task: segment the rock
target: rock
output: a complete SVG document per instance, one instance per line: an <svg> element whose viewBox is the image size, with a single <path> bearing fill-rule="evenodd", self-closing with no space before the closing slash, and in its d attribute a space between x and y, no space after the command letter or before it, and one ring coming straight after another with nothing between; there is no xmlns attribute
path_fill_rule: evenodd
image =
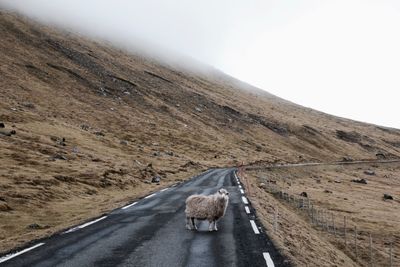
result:
<svg viewBox="0 0 400 267"><path fill-rule="evenodd" d="M334 180L335 183L341 183L341 181L339 180Z"/></svg>
<svg viewBox="0 0 400 267"><path fill-rule="evenodd" d="M53 159L66 160L68 159L63 155L59 154L57 154L53 156Z"/></svg>
<svg viewBox="0 0 400 267"><path fill-rule="evenodd" d="M363 184L367 184L367 180L363 178L361 179L355 179L351 180L351 182Z"/></svg>
<svg viewBox="0 0 400 267"><path fill-rule="evenodd" d="M4 202L0 202L0 212L4 212L11 211L12 209L8 204Z"/></svg>
<svg viewBox="0 0 400 267"><path fill-rule="evenodd" d="M308 196L307 192L304 192L300 193L300 196L308 198Z"/></svg>
<svg viewBox="0 0 400 267"><path fill-rule="evenodd" d="M1 122L0 124L0 128L5 128L5 124Z"/></svg>
<svg viewBox="0 0 400 267"><path fill-rule="evenodd" d="M44 226L42 226L36 223L34 223L27 226L28 229L45 229L50 227L48 225Z"/></svg>
<svg viewBox="0 0 400 267"><path fill-rule="evenodd" d="M266 184L264 183L260 183L259 186L259 188L264 189L266 188Z"/></svg>
<svg viewBox="0 0 400 267"><path fill-rule="evenodd" d="M367 170L363 172L367 175L375 175L375 171L371 170Z"/></svg>
<svg viewBox="0 0 400 267"><path fill-rule="evenodd" d="M90 128L90 126L86 124L81 124L80 127L82 130L88 131Z"/></svg>
<svg viewBox="0 0 400 267"><path fill-rule="evenodd" d="M161 178L158 176L156 176L152 178L151 182L154 183L159 183Z"/></svg>
<svg viewBox="0 0 400 267"><path fill-rule="evenodd" d="M96 135L99 136L105 136L105 134L101 131L97 131L93 133Z"/></svg>
<svg viewBox="0 0 400 267"><path fill-rule="evenodd" d="M332 191L326 189L325 188L324 193L334 193Z"/></svg>
<svg viewBox="0 0 400 267"><path fill-rule="evenodd" d="M128 145L129 144L128 141L125 140L121 140L120 143L122 145Z"/></svg>
<svg viewBox="0 0 400 267"><path fill-rule="evenodd" d="M196 111L201 113L202 111L202 109L198 107L195 108Z"/></svg>
<svg viewBox="0 0 400 267"><path fill-rule="evenodd" d="M379 159L386 159L386 155L383 153L376 153L376 158Z"/></svg>
<svg viewBox="0 0 400 267"><path fill-rule="evenodd" d="M33 103L29 102L25 102L21 104L23 105L23 106L27 108L34 109L35 109L35 105Z"/></svg>
<svg viewBox="0 0 400 267"><path fill-rule="evenodd" d="M153 156L160 156L161 155L160 152L157 151L153 153Z"/></svg>
<svg viewBox="0 0 400 267"><path fill-rule="evenodd" d="M168 155L170 156L173 156L175 154L171 151L168 151L164 153Z"/></svg>
<svg viewBox="0 0 400 267"><path fill-rule="evenodd" d="M149 184L151 184L151 182L147 180L145 180L144 183Z"/></svg>
<svg viewBox="0 0 400 267"><path fill-rule="evenodd" d="M383 197L384 200L393 200L393 197L390 195L385 193Z"/></svg>
<svg viewBox="0 0 400 267"><path fill-rule="evenodd" d="M346 156L342 158L342 162L352 162L353 160L354 159L348 156Z"/></svg>
<svg viewBox="0 0 400 267"><path fill-rule="evenodd" d="M16 131L15 130L11 130L10 133L10 135L15 135L16 133Z"/></svg>

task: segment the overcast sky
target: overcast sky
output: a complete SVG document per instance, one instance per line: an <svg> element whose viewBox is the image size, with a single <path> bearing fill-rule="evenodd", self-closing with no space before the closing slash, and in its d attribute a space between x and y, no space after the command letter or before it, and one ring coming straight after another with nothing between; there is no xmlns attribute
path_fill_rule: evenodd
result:
<svg viewBox="0 0 400 267"><path fill-rule="evenodd" d="M180 0L68 0L0 0L1 5L15 8L36 18L104 38L121 42L128 46L149 43L188 55L253 85L299 104L339 116L392 127L400 128L400 106L399 102L400 86L400 0L328 0L324 1L276 0L201 0L196 1Z"/></svg>

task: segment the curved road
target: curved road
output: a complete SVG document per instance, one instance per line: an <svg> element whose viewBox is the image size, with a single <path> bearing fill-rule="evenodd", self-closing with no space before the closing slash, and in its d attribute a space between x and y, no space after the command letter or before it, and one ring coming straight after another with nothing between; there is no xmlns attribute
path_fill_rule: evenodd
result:
<svg viewBox="0 0 400 267"><path fill-rule="evenodd" d="M80 266L158 266L208 266L289 266L277 252L257 220L250 203L246 204L247 200L235 174L235 169L216 169L208 171L177 186L162 190L95 220L40 241L19 252L1 257L0 266L42 266ZM218 226L219 232L207 232L208 222L198 222L199 232L185 230L185 199L190 195L195 193L208 194L216 192L221 186L229 191L230 201L225 217L220 220Z"/></svg>

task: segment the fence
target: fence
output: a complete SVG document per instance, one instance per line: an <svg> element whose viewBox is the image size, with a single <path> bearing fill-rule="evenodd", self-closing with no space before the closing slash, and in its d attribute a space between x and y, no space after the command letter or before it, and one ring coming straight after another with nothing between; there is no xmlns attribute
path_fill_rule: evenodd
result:
<svg viewBox="0 0 400 267"><path fill-rule="evenodd" d="M265 190L271 194L280 201L285 203L293 208L307 220L313 227L321 232L327 233L330 237L334 239L334 243L351 258L357 263L363 266L389 266L391 267L400 266L398 262L396 266L394 260L393 237L372 236L369 232L359 229L357 224L347 216L342 216L317 206L312 199L305 195L294 195L289 193L274 183L265 178L260 178L266 185ZM272 216L274 232L278 231L279 214L276 208ZM384 251L373 244L381 244L381 247L385 247Z"/></svg>

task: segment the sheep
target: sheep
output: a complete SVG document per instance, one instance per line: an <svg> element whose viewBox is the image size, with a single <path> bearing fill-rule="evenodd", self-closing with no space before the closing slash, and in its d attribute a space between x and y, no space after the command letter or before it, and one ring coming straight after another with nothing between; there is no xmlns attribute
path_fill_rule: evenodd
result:
<svg viewBox="0 0 400 267"><path fill-rule="evenodd" d="M200 220L209 220L209 231L217 231L217 222L220 218L224 216L228 205L229 197L228 198L229 193L224 189L222 188L214 194L206 196L204 195L193 195L189 196L186 200L186 207L185 211L186 215L186 228L189 230L197 230L197 227L195 223L195 219Z"/></svg>

